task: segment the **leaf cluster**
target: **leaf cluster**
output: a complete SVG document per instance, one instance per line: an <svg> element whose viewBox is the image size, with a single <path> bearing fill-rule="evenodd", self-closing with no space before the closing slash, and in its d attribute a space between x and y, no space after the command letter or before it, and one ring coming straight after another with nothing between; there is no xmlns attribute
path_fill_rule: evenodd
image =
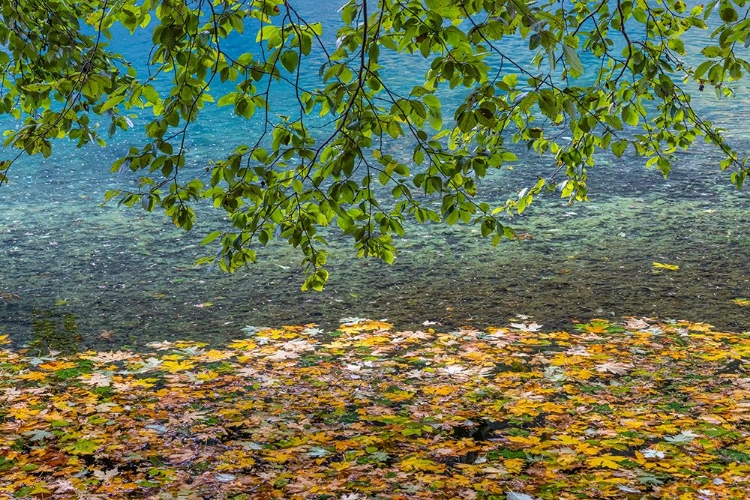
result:
<svg viewBox="0 0 750 500"><path fill-rule="evenodd" d="M53 353L39 357L6 349L0 352L0 496L59 498L96 495L112 498L389 498L517 498L567 499L704 497L739 500L750 492L750 450L747 423L749 335L716 331L707 324L628 318L620 324L598 319L566 331L544 332L537 323L515 322L508 327L451 331L394 331L388 323L348 317L337 331L326 333L312 325L243 329L248 337L215 348L194 342L151 343L146 351L87 352L63 357Z"/></svg>
<svg viewBox="0 0 750 500"><path fill-rule="evenodd" d="M0 164L0 184L8 181L7 170L22 153L51 155L53 139L67 137L78 144L105 143L106 137L142 123L142 142L112 164L112 171L131 170L140 176L137 189L108 192L105 199L150 210L161 209L178 226L189 230L196 223L196 205L205 202L226 213L228 223L210 232L204 243L219 243L218 253L200 262L232 271L255 261L257 248L278 238L299 249L309 274L302 288L322 289L326 281L326 238L336 231L351 239L357 255L392 262L397 252L392 238L403 236L406 223L475 224L494 244L516 236L508 220L526 210L537 196L555 192L571 202L588 200L587 177L601 155L636 156L667 175L675 162L674 154L702 138L722 151L721 167L740 188L748 172L747 161L725 140L721 130L695 112L690 95L708 86L725 96L750 67L742 51L750 42L745 0L724 0L690 8L681 0L659 2L584 0L527 3L507 0L410 0L350 1L342 7L334 46L320 23L302 17L292 1L272 0L71 2L27 0L4 3L0 23L0 65L3 69L0 112L23 122L21 128L6 131L5 143L19 152ZM232 153L212 160L205 175L195 173L197 160L188 154L189 134L206 108L216 106L252 124L258 135L227 137ZM482 199L479 182L492 171L516 162L519 146L549 158L549 168L537 173L537 181L502 201ZM115 28L133 33L147 29L153 43L146 68L137 68L119 53ZM411 83L395 80L393 62L426 67L423 77ZM686 51L684 39L712 28L698 61ZM230 36L246 41L252 49L239 53L228 48ZM283 102L271 95L273 89L286 89L294 102ZM394 143L405 144L409 155L395 153Z"/></svg>

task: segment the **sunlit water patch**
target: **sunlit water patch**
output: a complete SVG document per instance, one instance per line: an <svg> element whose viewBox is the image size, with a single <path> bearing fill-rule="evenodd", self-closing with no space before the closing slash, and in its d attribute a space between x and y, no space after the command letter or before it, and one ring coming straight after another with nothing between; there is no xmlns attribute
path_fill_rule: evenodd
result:
<svg viewBox="0 0 750 500"><path fill-rule="evenodd" d="M729 186L725 176L716 172L714 159L694 153L684 156L681 165L668 180L639 166L602 165L592 170L592 203L571 206L553 197L545 198L513 223L526 239L492 248L472 227L413 226L398 244L400 254L393 266L353 258L346 242L334 241L332 279L323 293L301 293L300 257L282 244L261 250L259 264L230 276L192 267L195 258L209 251L199 246L201 226L194 235L176 229L160 215L99 205L109 179L105 174L87 178L60 161L57 169L39 165L47 174L2 190L3 298L0 304L0 325L20 345L33 341L56 348L112 343L138 346L150 340L184 338L223 341L236 337L243 326L317 322L330 326L344 316L384 317L404 328L413 328L428 320L452 326L468 324L483 326L502 323L515 314L527 314L550 326L564 327L572 321L601 316L648 315L702 321L740 331L750 328L745 309L731 300L748 295L750 233L747 228L748 195ZM653 261L680 266L676 271L654 268ZM498 177L520 172L521 166ZM500 177L489 191L503 184Z"/></svg>

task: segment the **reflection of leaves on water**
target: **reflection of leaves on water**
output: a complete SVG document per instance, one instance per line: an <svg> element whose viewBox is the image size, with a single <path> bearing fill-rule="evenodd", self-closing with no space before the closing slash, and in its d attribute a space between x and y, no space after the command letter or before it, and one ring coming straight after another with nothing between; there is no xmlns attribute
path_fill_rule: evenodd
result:
<svg viewBox="0 0 750 500"><path fill-rule="evenodd" d="M97 334L97 338L101 339L102 340L110 340L108 341L114 340L115 331L111 330L102 330Z"/></svg>
<svg viewBox="0 0 750 500"><path fill-rule="evenodd" d="M80 334L76 316L71 313L66 313L54 312L46 310L34 310L32 313L32 340L29 345L40 353L47 352L51 350L60 351L66 353L72 353L78 351L82 338Z"/></svg>
<svg viewBox="0 0 750 500"><path fill-rule="evenodd" d="M17 294L9 292L0 292L0 301L4 301L19 300L20 296Z"/></svg>

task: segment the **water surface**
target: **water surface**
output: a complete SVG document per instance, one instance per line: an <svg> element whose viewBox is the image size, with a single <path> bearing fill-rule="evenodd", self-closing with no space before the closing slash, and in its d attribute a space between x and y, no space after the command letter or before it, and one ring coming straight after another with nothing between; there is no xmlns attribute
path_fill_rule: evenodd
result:
<svg viewBox="0 0 750 500"><path fill-rule="evenodd" d="M399 328L419 328L427 320L447 327L499 325L518 314L529 315L549 328L562 328L594 317L655 316L708 322L725 329L750 330L747 311L731 299L750 296L750 233L746 216L750 201L746 190L736 191L719 167L717 152L703 145L681 155L678 166L667 180L631 156L604 158L589 172L591 203L570 206L554 196L541 198L512 224L530 238L493 247L471 226L413 225L396 245L401 250L394 265L354 258L346 241L333 240L330 283L322 293L300 293L303 276L299 255L281 243L259 250L259 263L230 276L193 267L194 259L216 250L198 246L203 236L221 222L220 214L203 211L197 228L189 234L175 228L162 215L101 205L104 190L130 185L131 178L109 174L109 164L126 150L134 136L125 134L105 149L90 147L76 149L61 143L52 159L24 158L10 170L12 185L0 187L0 332L9 334L17 347L33 344L45 349L82 349L90 347L140 346L157 339L197 339L220 342L241 336L241 327L315 322L333 328L343 316L387 318ZM222 110L210 109L191 137L192 168L200 172L211 158L236 146L225 141L227 128L251 138L256 130ZM519 152L520 161L512 169L494 172L480 184L483 199L501 203L549 168L548 161ZM720 100L707 93L696 96L697 103L714 122L725 125L741 150L749 151L748 94L742 88L734 101ZM655 270L653 261L681 266L677 271ZM408 157L408 145L391 144L395 153ZM148 39L132 44L134 54ZM322 13L328 20L336 11Z"/></svg>

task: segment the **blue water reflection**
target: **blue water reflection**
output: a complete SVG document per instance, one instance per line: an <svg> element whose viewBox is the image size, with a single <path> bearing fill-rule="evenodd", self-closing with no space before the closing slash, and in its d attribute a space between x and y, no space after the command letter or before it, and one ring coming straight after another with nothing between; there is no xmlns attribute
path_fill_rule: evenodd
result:
<svg viewBox="0 0 750 500"><path fill-rule="evenodd" d="M471 227L413 226L397 244L401 251L394 265L352 258L347 242L334 241L330 284L323 293L301 293L300 257L281 243L259 250L259 264L230 276L193 268L194 259L209 251L198 246L202 236L220 222L220 214L205 210L194 233L182 233L161 215L100 205L104 191L134 182L128 174L110 175L108 166L130 146L136 135L122 134L105 149L59 144L52 159L25 158L11 169L12 184L0 188L0 267L0 332L9 333L17 347L31 343L54 348L79 348L123 345L140 346L155 339L195 339L219 341L238 337L243 326L317 322L329 327L345 316L387 317L400 328L417 328L426 320L450 326L503 324L515 314L527 314L549 327L567 327L572 320L629 315L687 319L739 330L750 329L747 311L731 299L750 296L750 230L747 223L748 191L736 191L718 167L718 153L702 145L680 156L680 164L666 181L656 171L644 169L635 157L603 158L590 172L591 203L570 206L555 197L543 198L514 222L527 239L493 248ZM258 129L232 115L228 108L209 108L190 136L191 169L200 173L210 160L234 149L238 136L251 143ZM734 101L718 100L710 93L696 95L696 102L714 122L724 125L742 150L748 151L750 98L741 88ZM550 166L521 150L514 169L494 172L480 185L483 199L502 203ZM419 76L427 66L384 60L394 68L389 76L396 84L408 82L410 71ZM322 2L299 3L332 24L339 6ZM128 56L141 57L148 52L148 37L142 35L127 46ZM679 271L654 271L654 261L680 265ZM393 151L408 159L409 145L392 144ZM277 89L279 99L291 99L289 87ZM317 66L305 69L317 75Z"/></svg>

